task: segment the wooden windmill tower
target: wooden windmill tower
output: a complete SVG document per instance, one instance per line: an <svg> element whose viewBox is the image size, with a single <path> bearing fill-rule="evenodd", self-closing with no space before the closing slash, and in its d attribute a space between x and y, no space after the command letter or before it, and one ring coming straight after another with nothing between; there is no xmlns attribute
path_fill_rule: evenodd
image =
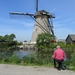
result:
<svg viewBox="0 0 75 75"><path fill-rule="evenodd" d="M49 33L54 35L53 26L51 18L55 18L53 15L48 12L44 10L38 10L38 0L36 0L36 13L34 14L25 13L15 12L10 12L10 14L17 15L28 15L29 16L35 21L34 26L33 33L32 34L31 43L35 43L34 44L36 43L36 39L38 35L38 34L45 33Z"/></svg>

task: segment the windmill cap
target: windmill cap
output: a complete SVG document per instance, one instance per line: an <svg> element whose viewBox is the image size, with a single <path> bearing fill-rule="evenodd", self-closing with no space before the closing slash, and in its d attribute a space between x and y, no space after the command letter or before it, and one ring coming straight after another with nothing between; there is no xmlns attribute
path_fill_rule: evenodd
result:
<svg viewBox="0 0 75 75"><path fill-rule="evenodd" d="M48 16L50 18L54 18L50 13L44 10L39 10L41 11L37 11L34 16L34 17L44 15Z"/></svg>

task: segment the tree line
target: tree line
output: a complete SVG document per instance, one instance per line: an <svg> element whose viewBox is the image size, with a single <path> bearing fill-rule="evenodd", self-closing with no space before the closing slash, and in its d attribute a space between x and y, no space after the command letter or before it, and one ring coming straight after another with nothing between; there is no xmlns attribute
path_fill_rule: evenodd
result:
<svg viewBox="0 0 75 75"><path fill-rule="evenodd" d="M16 38L15 33L14 35L13 33L9 35L7 34L3 36L0 36L0 51L7 51L11 49L15 48L14 51L16 48L16 46L20 44L21 44L23 43L19 43L16 39L15 41Z"/></svg>

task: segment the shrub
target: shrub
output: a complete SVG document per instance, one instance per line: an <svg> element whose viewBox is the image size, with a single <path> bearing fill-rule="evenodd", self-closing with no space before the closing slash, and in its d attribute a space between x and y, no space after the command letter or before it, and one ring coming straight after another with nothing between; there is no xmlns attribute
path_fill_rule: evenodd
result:
<svg viewBox="0 0 75 75"><path fill-rule="evenodd" d="M31 64L35 62L35 57L31 54L27 56L24 56L22 59L22 61L25 63L30 63Z"/></svg>
<svg viewBox="0 0 75 75"><path fill-rule="evenodd" d="M75 50L71 55L71 64L74 65L75 65Z"/></svg>
<svg viewBox="0 0 75 75"><path fill-rule="evenodd" d="M2 62L4 63L5 62L10 62L10 61L9 57L5 57L7 58L3 58Z"/></svg>
<svg viewBox="0 0 75 75"><path fill-rule="evenodd" d="M12 63L16 63L17 64L21 62L21 60L22 59L18 58L15 54L11 56L10 59L11 64Z"/></svg>

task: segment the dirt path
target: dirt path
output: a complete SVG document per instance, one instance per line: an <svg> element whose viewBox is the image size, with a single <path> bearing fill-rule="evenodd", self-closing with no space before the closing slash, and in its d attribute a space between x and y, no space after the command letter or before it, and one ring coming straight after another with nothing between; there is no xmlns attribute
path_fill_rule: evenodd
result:
<svg viewBox="0 0 75 75"><path fill-rule="evenodd" d="M36 67L28 66L22 66L14 65L0 64L0 75L75 75L75 72L68 70L64 70L58 71L57 69L46 67L38 67L34 66Z"/></svg>

